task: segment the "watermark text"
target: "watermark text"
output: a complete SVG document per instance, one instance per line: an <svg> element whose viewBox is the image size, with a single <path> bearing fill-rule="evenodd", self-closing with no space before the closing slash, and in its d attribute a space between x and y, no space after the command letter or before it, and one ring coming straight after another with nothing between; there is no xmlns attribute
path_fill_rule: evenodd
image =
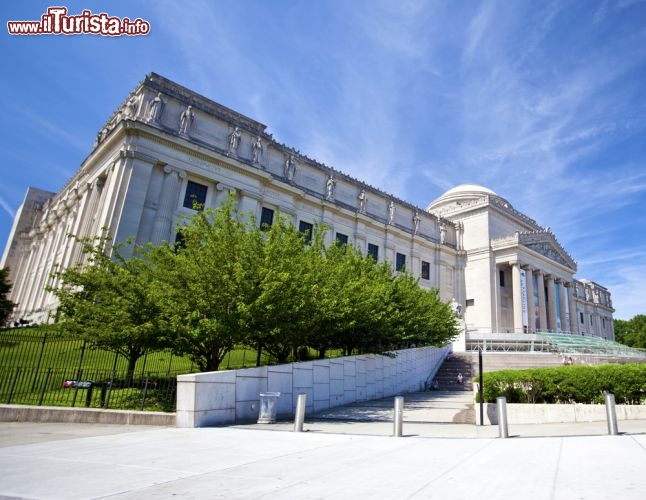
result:
<svg viewBox="0 0 646 500"><path fill-rule="evenodd" d="M150 24L146 21L139 18L131 20L127 17L122 18L112 17L105 13L95 14L88 10L84 10L78 15L68 15L67 7L49 7L46 13L42 14L40 21L7 21L8 33L14 35L43 35L52 34L56 35L63 34L67 35L90 34L108 36L117 36L126 35L130 36L145 35L150 32Z"/></svg>

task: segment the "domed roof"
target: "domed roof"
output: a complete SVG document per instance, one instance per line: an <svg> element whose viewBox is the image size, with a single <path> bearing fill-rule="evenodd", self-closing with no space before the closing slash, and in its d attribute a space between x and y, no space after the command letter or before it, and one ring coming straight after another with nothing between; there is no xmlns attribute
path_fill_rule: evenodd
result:
<svg viewBox="0 0 646 500"><path fill-rule="evenodd" d="M485 194L497 196L495 192L487 188L477 184L461 184L445 192L440 198L457 195L464 194Z"/></svg>
<svg viewBox="0 0 646 500"><path fill-rule="evenodd" d="M477 184L461 184L449 190L429 204L426 210L431 211L439 205L448 202L457 200L479 198L485 195L499 197L495 192L487 188Z"/></svg>

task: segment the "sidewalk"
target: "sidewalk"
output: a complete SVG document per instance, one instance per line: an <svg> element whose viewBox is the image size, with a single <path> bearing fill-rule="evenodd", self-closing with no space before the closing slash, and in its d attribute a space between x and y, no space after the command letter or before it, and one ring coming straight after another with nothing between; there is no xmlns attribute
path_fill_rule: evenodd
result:
<svg viewBox="0 0 646 500"><path fill-rule="evenodd" d="M509 427L510 439L499 439L497 427L460 424L409 422L405 409L404 438L392 438L392 422L347 421L348 406L336 412L345 419L334 420L334 413L317 420L306 419L303 433L292 433L293 423L194 429L164 427L70 424L0 423L0 497L40 499L157 499L161 498L232 499L274 498L393 499L570 499L575 498L641 500L646 490L646 421L619 421L620 436L608 436L605 422L586 424L557 424ZM362 414L386 411L384 403L371 407L365 403L358 405Z"/></svg>

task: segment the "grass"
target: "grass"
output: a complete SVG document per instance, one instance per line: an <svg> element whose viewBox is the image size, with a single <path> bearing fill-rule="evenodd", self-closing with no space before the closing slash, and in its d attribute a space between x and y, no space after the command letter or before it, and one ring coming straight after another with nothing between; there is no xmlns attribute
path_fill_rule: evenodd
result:
<svg viewBox="0 0 646 500"><path fill-rule="evenodd" d="M25 404L59 406L85 406L87 389L63 388L63 381L85 380L104 383L114 379L109 397L109 408L140 409L146 375L151 375L151 380L167 382L155 382L156 387L149 387L145 401L145 410L174 411L175 400L175 377L179 374L196 372L199 368L187 357L177 356L168 351L151 352L138 360L131 387L121 387L126 378L127 360L108 351L93 348L81 339L55 337L35 328L0 330L0 403ZM220 366L220 370L237 369L256 366L256 350L240 348L227 353ZM101 386L96 386L91 393L90 407L101 407ZM261 365L272 364L272 359L264 353L261 357ZM335 351L328 354L332 357L341 353ZM315 357L316 352L310 349L310 356ZM161 389L164 384L173 387Z"/></svg>

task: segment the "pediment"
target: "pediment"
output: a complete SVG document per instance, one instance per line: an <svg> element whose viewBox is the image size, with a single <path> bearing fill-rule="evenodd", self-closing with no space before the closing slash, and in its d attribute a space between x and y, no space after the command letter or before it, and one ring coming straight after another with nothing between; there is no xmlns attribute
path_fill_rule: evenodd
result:
<svg viewBox="0 0 646 500"><path fill-rule="evenodd" d="M521 239L520 243L527 248L551 260L569 268L576 272L577 267L576 263L559 243L555 239L551 233L543 232L539 233L521 234Z"/></svg>

